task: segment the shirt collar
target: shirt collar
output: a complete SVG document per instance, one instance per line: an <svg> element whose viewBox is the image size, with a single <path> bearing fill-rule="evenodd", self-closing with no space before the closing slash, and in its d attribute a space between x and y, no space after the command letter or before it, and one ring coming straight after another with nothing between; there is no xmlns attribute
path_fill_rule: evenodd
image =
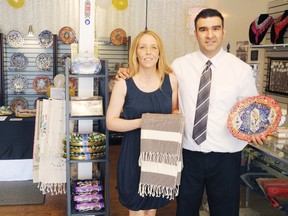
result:
<svg viewBox="0 0 288 216"><path fill-rule="evenodd" d="M213 57L210 59L205 56L200 50L198 51L199 55L203 62L203 64L204 66L209 59L211 61L213 66L216 67L217 67L217 66L225 52L223 48L221 48L219 52Z"/></svg>

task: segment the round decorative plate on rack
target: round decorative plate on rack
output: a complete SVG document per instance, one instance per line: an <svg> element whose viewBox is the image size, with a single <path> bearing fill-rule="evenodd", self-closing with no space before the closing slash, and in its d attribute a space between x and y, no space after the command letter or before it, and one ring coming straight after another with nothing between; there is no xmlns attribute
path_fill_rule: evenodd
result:
<svg viewBox="0 0 288 216"><path fill-rule="evenodd" d="M61 28L59 32L59 38L62 43L67 44L71 44L75 41L76 37L75 31L70 27L66 26L62 28Z"/></svg>
<svg viewBox="0 0 288 216"><path fill-rule="evenodd" d="M50 86L50 81L49 77L45 76L37 76L33 81L33 86L36 91L40 94L45 94L47 90L47 87Z"/></svg>
<svg viewBox="0 0 288 216"><path fill-rule="evenodd" d="M69 80L69 88L75 90L76 90L77 84L77 79L72 77L70 77Z"/></svg>
<svg viewBox="0 0 288 216"><path fill-rule="evenodd" d="M27 78L25 76L18 74L14 76L10 79L10 88L16 93L20 93L25 92L28 88L29 83Z"/></svg>
<svg viewBox="0 0 288 216"><path fill-rule="evenodd" d="M51 65L52 63L52 59L50 55L51 54L46 53L43 53L39 54L36 58L36 65L39 69L44 70L50 70Z"/></svg>
<svg viewBox="0 0 288 216"><path fill-rule="evenodd" d="M49 48L53 43L53 36L52 32L48 30L45 30L41 32L38 37L39 43L41 47L45 48Z"/></svg>
<svg viewBox="0 0 288 216"><path fill-rule="evenodd" d="M3 116L10 115L14 112L10 109L10 106L0 106L0 116Z"/></svg>
<svg viewBox="0 0 288 216"><path fill-rule="evenodd" d="M239 139L244 140L249 142L252 141L252 135L261 135L266 136L273 132L279 124L281 117L282 113L281 108L277 102L273 99L269 97L265 96L252 96L254 97L249 97L241 101L234 106L231 112L228 117L227 122L228 129L229 129L233 136Z"/></svg>
<svg viewBox="0 0 288 216"><path fill-rule="evenodd" d="M121 45L126 44L127 40L126 32L122 29L120 28L116 28L118 29L113 30L110 35L110 39L113 44L117 46Z"/></svg>
<svg viewBox="0 0 288 216"><path fill-rule="evenodd" d="M66 53L62 55L61 60L61 64L62 68L66 69L65 68L65 62L66 58L70 58L71 60L71 54L70 53Z"/></svg>
<svg viewBox="0 0 288 216"><path fill-rule="evenodd" d="M71 64L72 74L94 74L92 73L98 74L101 72L102 68L101 62L99 58L97 58L94 54L90 53L81 53L76 56L76 57L72 62Z"/></svg>
<svg viewBox="0 0 288 216"><path fill-rule="evenodd" d="M16 53L12 54L12 55L10 59L10 63L12 67L18 70L25 70L28 64L28 58L22 53Z"/></svg>
<svg viewBox="0 0 288 216"><path fill-rule="evenodd" d="M22 35L19 31L15 30L11 30L6 36L6 40L9 46L11 47L18 48L16 47L21 47L24 43L24 39Z"/></svg>
<svg viewBox="0 0 288 216"><path fill-rule="evenodd" d="M23 109L28 109L29 105L27 100L25 98L21 97L17 97L15 98L14 98L11 102L10 106L12 111L15 112L16 110Z"/></svg>

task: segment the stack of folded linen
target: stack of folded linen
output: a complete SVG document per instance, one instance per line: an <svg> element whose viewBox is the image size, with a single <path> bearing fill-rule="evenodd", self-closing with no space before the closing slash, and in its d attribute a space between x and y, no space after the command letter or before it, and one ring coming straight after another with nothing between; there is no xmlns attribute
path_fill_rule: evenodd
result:
<svg viewBox="0 0 288 216"><path fill-rule="evenodd" d="M271 142L278 144L288 144L288 127L278 127L276 131L271 134L272 135L271 138Z"/></svg>

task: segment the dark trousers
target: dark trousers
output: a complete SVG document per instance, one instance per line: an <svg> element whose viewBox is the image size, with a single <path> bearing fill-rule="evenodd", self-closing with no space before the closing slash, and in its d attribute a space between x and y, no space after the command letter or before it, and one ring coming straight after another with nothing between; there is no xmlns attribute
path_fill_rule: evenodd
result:
<svg viewBox="0 0 288 216"><path fill-rule="evenodd" d="M195 152L183 149L183 161L184 167L182 171L180 189L177 199L177 216L199 216L199 210L202 203L202 198L205 187L206 189L210 213L210 216L239 216L240 192L240 176L241 156L241 152L231 153L214 153L216 152L207 153Z"/></svg>

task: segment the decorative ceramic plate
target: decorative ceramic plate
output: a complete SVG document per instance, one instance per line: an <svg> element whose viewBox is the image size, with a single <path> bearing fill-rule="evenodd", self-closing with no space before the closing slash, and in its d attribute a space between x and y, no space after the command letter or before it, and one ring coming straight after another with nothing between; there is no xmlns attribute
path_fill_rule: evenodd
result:
<svg viewBox="0 0 288 216"><path fill-rule="evenodd" d="M9 46L12 47L16 47L14 48L21 47L24 43L24 39L22 35L19 31L15 30L11 30L6 36L6 40Z"/></svg>
<svg viewBox="0 0 288 216"><path fill-rule="evenodd" d="M113 30L110 35L110 39L113 44L119 46L117 45L122 45L126 43L127 42L127 38L126 33L123 29L119 28L118 28L114 30Z"/></svg>
<svg viewBox="0 0 288 216"><path fill-rule="evenodd" d="M14 98L11 102L10 106L12 111L15 112L16 110L23 109L28 109L28 102L25 98L21 97L16 97L18 98Z"/></svg>
<svg viewBox="0 0 288 216"><path fill-rule="evenodd" d="M76 90L77 84L77 79L72 77L70 77L69 80L69 88L75 90Z"/></svg>
<svg viewBox="0 0 288 216"><path fill-rule="evenodd" d="M61 64L62 68L66 69L65 68L65 62L66 58L70 58L71 60L71 54L70 53L66 53L62 55L61 60Z"/></svg>
<svg viewBox="0 0 288 216"><path fill-rule="evenodd" d="M9 106L0 106L0 116L2 116L11 115L13 112L10 108Z"/></svg>
<svg viewBox="0 0 288 216"><path fill-rule="evenodd" d="M49 87L50 85L50 81L48 77L46 76L37 76L33 81L33 86L36 91L40 94L42 94L46 93L48 85Z"/></svg>
<svg viewBox="0 0 288 216"><path fill-rule="evenodd" d="M18 70L25 70L28 64L28 58L22 53L15 53L11 56L10 61L10 63L12 67Z"/></svg>
<svg viewBox="0 0 288 216"><path fill-rule="evenodd" d="M76 37L75 31L70 27L66 26L62 28L61 28L59 32L59 38L62 43L66 44L70 44L74 42Z"/></svg>
<svg viewBox="0 0 288 216"><path fill-rule="evenodd" d="M28 80L25 76L17 74L18 75L13 76L10 80L10 88L16 93L21 93L26 91L28 87L29 83Z"/></svg>
<svg viewBox="0 0 288 216"><path fill-rule="evenodd" d="M97 74L101 72L102 68L101 62L99 58L97 58L94 54L90 53L79 53L76 58L72 61L71 66L73 75L74 74L93 74L93 73Z"/></svg>
<svg viewBox="0 0 288 216"><path fill-rule="evenodd" d="M52 32L49 31L49 30L45 30L41 32L38 37L39 43L41 47L48 48L53 44L53 36Z"/></svg>
<svg viewBox="0 0 288 216"><path fill-rule="evenodd" d="M108 81L109 79L108 84L108 88L109 92L112 92L113 88L115 84L115 77L113 76L109 76Z"/></svg>
<svg viewBox="0 0 288 216"><path fill-rule="evenodd" d="M241 101L234 106L228 118L227 123L229 129L233 136L239 139L247 141L252 141L251 136L256 135L262 135L266 136L275 130L279 123L282 115L281 108L277 102L273 99L269 97L265 96L255 96L253 97L249 97Z"/></svg>
<svg viewBox="0 0 288 216"><path fill-rule="evenodd" d="M39 69L44 70L50 70L51 65L52 63L52 59L50 55L46 53L43 53L39 54L36 58L36 65Z"/></svg>

